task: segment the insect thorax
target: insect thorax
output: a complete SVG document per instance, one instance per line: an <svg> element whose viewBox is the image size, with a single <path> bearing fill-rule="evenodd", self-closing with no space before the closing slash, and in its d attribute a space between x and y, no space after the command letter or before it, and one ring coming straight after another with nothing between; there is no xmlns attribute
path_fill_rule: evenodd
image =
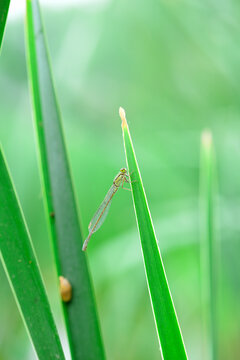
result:
<svg viewBox="0 0 240 360"><path fill-rule="evenodd" d="M122 183L124 180L125 176L122 174L120 173L115 177L113 182L116 187L119 187Z"/></svg>

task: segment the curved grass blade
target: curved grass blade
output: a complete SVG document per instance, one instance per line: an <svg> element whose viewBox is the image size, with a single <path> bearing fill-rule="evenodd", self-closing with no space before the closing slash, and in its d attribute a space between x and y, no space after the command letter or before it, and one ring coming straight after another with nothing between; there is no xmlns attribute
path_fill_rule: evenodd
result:
<svg viewBox="0 0 240 360"><path fill-rule="evenodd" d="M9 7L10 1L11 0L1 0L0 3L0 49L1 51L1 46L4 33L6 21Z"/></svg>
<svg viewBox="0 0 240 360"><path fill-rule="evenodd" d="M52 315L36 258L22 212L1 151L0 148L0 250L2 262L21 314L39 359L41 360L52 359L64 359L64 355L61 346L59 338Z"/></svg>
<svg viewBox="0 0 240 360"><path fill-rule="evenodd" d="M92 287L87 265L86 256L82 251L83 240L78 217L71 177L66 153L59 112L55 93L52 78L44 36L44 31L38 1L34 0L27 0L26 31L28 50L28 63L35 115L35 126L38 138L45 192L46 209L52 237L58 274L68 280L73 289L71 302L63 303L64 314L72 359L104 359L104 352L99 327Z"/></svg>
<svg viewBox="0 0 240 360"><path fill-rule="evenodd" d="M202 236L201 247L201 281L203 316L203 324L204 352L203 357L215 360L218 358L217 351L218 344L217 343L217 292L217 255L216 232L215 209L214 201L216 189L215 178L215 161L212 137L211 133L208 131L204 131L202 135L201 147L200 182L201 220L200 218Z"/></svg>
<svg viewBox="0 0 240 360"><path fill-rule="evenodd" d="M186 353L183 340L177 318L169 288L155 233L142 181L134 150L124 111L121 107L119 111L122 122L122 127L124 144L127 163L131 181L133 200L135 211L141 242L143 256L151 302L162 354L164 360L187 359Z"/></svg>

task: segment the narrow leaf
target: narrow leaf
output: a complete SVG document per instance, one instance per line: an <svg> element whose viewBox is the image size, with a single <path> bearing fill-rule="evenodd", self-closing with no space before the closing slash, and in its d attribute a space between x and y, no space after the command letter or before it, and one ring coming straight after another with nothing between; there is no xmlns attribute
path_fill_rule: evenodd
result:
<svg viewBox="0 0 240 360"><path fill-rule="evenodd" d="M1 50L1 46L4 33L6 21L9 7L10 1L11 0L1 0L0 3L0 48Z"/></svg>
<svg viewBox="0 0 240 360"><path fill-rule="evenodd" d="M0 252L2 261L10 284L23 319L39 359L45 360L48 359L64 359L64 356L56 328L49 305L39 268L21 209L2 154L0 149Z"/></svg>
<svg viewBox="0 0 240 360"><path fill-rule="evenodd" d="M38 1L34 0L27 0L26 35L27 35L29 75L31 84L34 106L36 131L38 136L45 194L47 215L50 225L54 248L58 274L67 280L72 288L72 296L71 301L63 303L64 312L72 359L104 359L104 352L99 327L94 297L85 254L82 250L83 237L81 233L70 172L65 147L60 116L53 84L52 78Z"/></svg>
<svg viewBox="0 0 240 360"><path fill-rule="evenodd" d="M140 237L147 281L158 335L163 358L166 360L183 359L187 359L186 353L181 333L173 303L168 284L156 237L143 185L132 142L124 111L121 107L120 110L120 116L122 120L122 124L123 136L126 158L131 179L132 192L135 211Z"/></svg>
<svg viewBox="0 0 240 360"><path fill-rule="evenodd" d="M217 277L217 255L215 223L215 197L216 189L214 175L215 163L212 136L209 131L204 131L202 135L201 154L200 179L201 222L201 231L202 235L201 248L201 281L203 306L203 327L204 349L205 353L203 354L204 358L209 358L213 360L217 359Z"/></svg>

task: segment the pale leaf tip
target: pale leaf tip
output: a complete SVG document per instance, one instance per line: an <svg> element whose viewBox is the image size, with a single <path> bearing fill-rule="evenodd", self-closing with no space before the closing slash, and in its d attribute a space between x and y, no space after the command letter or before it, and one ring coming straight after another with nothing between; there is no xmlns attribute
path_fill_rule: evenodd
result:
<svg viewBox="0 0 240 360"><path fill-rule="evenodd" d="M119 109L119 114L122 121L122 127L123 127L127 126L126 115L125 111L121 106Z"/></svg>
<svg viewBox="0 0 240 360"><path fill-rule="evenodd" d="M207 129L202 132L202 136L201 138L203 146L208 147L210 147L212 144L212 134L210 130Z"/></svg>

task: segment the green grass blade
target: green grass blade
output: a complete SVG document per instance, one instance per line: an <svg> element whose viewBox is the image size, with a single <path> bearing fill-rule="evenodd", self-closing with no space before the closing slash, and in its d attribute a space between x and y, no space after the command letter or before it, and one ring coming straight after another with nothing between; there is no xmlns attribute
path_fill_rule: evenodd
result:
<svg viewBox="0 0 240 360"><path fill-rule="evenodd" d="M122 121L123 138L124 142L126 158L131 179L132 192L135 211L141 242L143 256L149 290L157 331L159 337L162 354L165 360L183 359L187 359L186 353L181 333L168 284L155 233L140 173L135 154L130 134L126 120L124 110L120 107L120 114Z"/></svg>
<svg viewBox="0 0 240 360"><path fill-rule="evenodd" d="M38 265L32 245L31 241L16 194L7 169L1 150L0 151L0 251L3 264L22 316L27 329L39 359L45 360L48 359L64 359L64 356L54 321L52 315Z"/></svg>
<svg viewBox="0 0 240 360"><path fill-rule="evenodd" d="M63 304L65 318L71 353L73 359L104 359L104 351L102 343L94 297L85 254L82 251L82 238L71 178L62 131L60 117L53 84L44 35L39 6L36 0L27 0L26 30L28 49L28 56L29 74L32 90L35 114L36 129L38 137L46 199L47 216L51 224L50 226L53 241L58 274L68 279L73 289L72 301Z"/></svg>
<svg viewBox="0 0 240 360"><path fill-rule="evenodd" d="M203 326L204 348L205 353L204 358L210 357L213 360L217 359L217 270L217 250L216 246L215 221L214 200L216 189L214 177L215 162L213 145L211 133L209 131L205 131L202 136L201 153L200 180L200 184L201 192L200 196L201 206L201 230L202 234L201 249L201 281L203 305Z"/></svg>
<svg viewBox="0 0 240 360"><path fill-rule="evenodd" d="M0 48L1 50L1 46L4 33L6 21L9 7L10 1L11 0L1 0L0 3Z"/></svg>

